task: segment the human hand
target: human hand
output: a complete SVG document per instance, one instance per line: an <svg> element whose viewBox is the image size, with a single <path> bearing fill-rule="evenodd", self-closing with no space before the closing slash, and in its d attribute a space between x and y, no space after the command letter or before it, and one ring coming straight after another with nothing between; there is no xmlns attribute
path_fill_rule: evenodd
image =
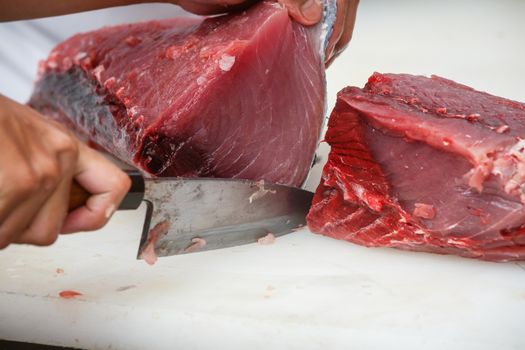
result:
<svg viewBox="0 0 525 350"><path fill-rule="evenodd" d="M327 46L325 60L327 68L339 54L346 48L352 37L359 0L337 0L337 7L336 22ZM286 6L292 18L303 25L313 25L317 23L322 19L323 7L321 0L280 0L278 1Z"/></svg>
<svg viewBox="0 0 525 350"><path fill-rule="evenodd" d="M85 11L108 7L134 4L144 2L155 2L159 0L108 0L104 1L88 0L57 0L48 2L45 7L40 5L41 0L6 0L0 6L0 21L4 21L60 15L68 13ZM327 66L343 51L350 41L354 27L356 13L359 0L337 0L337 18L326 51L326 62ZM259 0L160 0L161 1L178 5L187 11L200 15L212 15L242 10L246 9ZM322 0L277 0L287 8L290 15L294 20L306 26L313 25L319 22L323 14Z"/></svg>
<svg viewBox="0 0 525 350"><path fill-rule="evenodd" d="M126 5L144 2L166 2L178 5L184 9L195 14L204 15L213 15L246 9L259 0L107 0L103 1L93 0L62 0L46 1L46 5L42 7L41 0L4 0L0 5L0 21L4 21L52 16L85 11L108 7ZM326 61L327 67L345 48L351 39L359 0L337 0L337 17L326 53ZM314 25L320 21L323 9L322 0L277 0L287 8L291 17L298 22L304 25Z"/></svg>
<svg viewBox="0 0 525 350"><path fill-rule="evenodd" d="M38 245L51 245L57 238L59 233L94 230L103 227L131 185L128 176L100 155L81 143L64 128L56 123L46 120L32 109L0 95L0 250L12 243L24 243ZM68 200L73 178L92 195L84 206L68 214Z"/></svg>
<svg viewBox="0 0 525 350"><path fill-rule="evenodd" d="M337 12L335 25L327 46L325 61L327 66L331 64L336 57L344 50L350 41L352 36L359 0L337 0ZM207 15L228 12L248 7L253 4L256 0L173 0L168 2L170 2L178 5L190 12L201 15ZM299 23L308 26L317 24L322 19L323 9L323 5L321 0L277 0L286 7L291 17Z"/></svg>

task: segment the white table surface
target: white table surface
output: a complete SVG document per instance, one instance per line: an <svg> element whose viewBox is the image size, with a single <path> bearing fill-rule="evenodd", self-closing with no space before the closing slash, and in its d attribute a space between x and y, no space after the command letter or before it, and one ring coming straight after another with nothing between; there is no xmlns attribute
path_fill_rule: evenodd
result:
<svg viewBox="0 0 525 350"><path fill-rule="evenodd" d="M134 259L144 213L143 209L136 212L117 213L107 227L97 232L65 236L50 248L12 246L0 253L0 338L89 348L134 349L156 348L207 349L221 347L237 349L482 349L525 349L525 263L496 264L447 256L404 252L391 249L369 249L311 234L305 230L280 238L271 246L251 245L222 250L161 259L152 267ZM495 94L524 101L525 53L525 1L385 1L362 0L353 43L328 72L330 109L334 102L336 92L346 85L362 85L373 71L441 75ZM0 25L0 92L22 101L28 97L37 60L45 57L54 39L98 24L90 23L90 15ZM122 17L148 13L141 7L135 14L103 11L95 16L102 21L122 22ZM78 299L64 300L57 297L60 290L73 289L83 293ZM315 168L307 186L314 188L319 180L319 168ZM55 33L39 34L34 28L55 28ZM168 15L164 6L160 14Z"/></svg>

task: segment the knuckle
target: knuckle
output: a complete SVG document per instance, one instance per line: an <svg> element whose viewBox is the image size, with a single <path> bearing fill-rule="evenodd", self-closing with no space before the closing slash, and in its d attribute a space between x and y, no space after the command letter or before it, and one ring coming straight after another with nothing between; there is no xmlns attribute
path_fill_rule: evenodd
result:
<svg viewBox="0 0 525 350"><path fill-rule="evenodd" d="M24 197L32 194L38 191L40 187L40 179L34 170L25 168L18 172L18 174L15 174L13 178L15 180L9 188L9 192L11 192L12 196L20 196Z"/></svg>
<svg viewBox="0 0 525 350"><path fill-rule="evenodd" d="M52 138L51 142L55 152L73 157L77 157L79 152L79 148L78 143L74 136L69 133L68 131L57 128L55 132L52 134Z"/></svg>
<svg viewBox="0 0 525 350"><path fill-rule="evenodd" d="M42 161L40 165L35 169L36 177L36 183L47 191L56 187L60 181L61 173L59 164L55 161L48 160L46 161Z"/></svg>

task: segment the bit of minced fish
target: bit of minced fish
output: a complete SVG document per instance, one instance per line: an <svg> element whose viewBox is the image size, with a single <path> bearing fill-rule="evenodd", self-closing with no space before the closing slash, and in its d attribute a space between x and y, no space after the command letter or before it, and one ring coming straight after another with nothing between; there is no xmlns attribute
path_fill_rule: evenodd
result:
<svg viewBox="0 0 525 350"><path fill-rule="evenodd" d="M203 239L198 237L196 237L191 239L192 244L187 247L184 251L185 253L189 253L198 251L202 249L206 244L206 240Z"/></svg>
<svg viewBox="0 0 525 350"><path fill-rule="evenodd" d="M141 251L140 257L145 260L147 264L151 265L155 264L158 258L155 251L155 247L156 243L161 236L166 234L169 231L170 223L168 220L164 220L156 225L149 231L148 238L145 248Z"/></svg>
<svg viewBox="0 0 525 350"><path fill-rule="evenodd" d="M262 237L257 240L257 243L263 245L270 245L275 243L276 238L272 233L268 233L266 236Z"/></svg>

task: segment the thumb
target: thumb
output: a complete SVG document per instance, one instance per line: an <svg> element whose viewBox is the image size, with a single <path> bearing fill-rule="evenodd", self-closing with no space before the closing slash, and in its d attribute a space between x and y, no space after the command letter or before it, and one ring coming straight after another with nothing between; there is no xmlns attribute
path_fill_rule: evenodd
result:
<svg viewBox="0 0 525 350"><path fill-rule="evenodd" d="M316 24L321 20L322 16L323 9L322 5L321 0L277 0L286 7L288 11L290 16L296 21L301 24L306 25L312 25Z"/></svg>

